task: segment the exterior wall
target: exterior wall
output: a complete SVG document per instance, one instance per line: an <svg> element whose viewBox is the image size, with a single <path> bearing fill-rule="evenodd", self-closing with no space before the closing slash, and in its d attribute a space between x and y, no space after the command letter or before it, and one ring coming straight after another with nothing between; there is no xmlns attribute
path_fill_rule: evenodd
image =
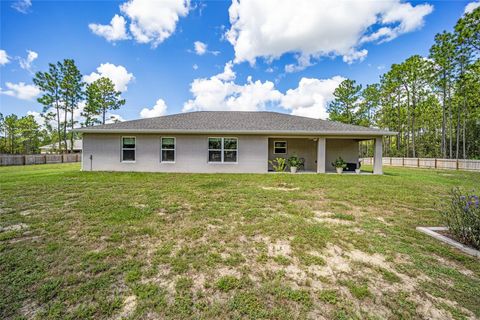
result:
<svg viewBox="0 0 480 320"><path fill-rule="evenodd" d="M304 170L317 172L317 156L316 152L317 148L317 142L310 138L268 138L268 161L272 160L278 157L288 159L291 155L296 155L300 158L304 158L305 160ZM287 141L287 154L274 154L274 141ZM269 170L273 169L269 163Z"/></svg>
<svg viewBox="0 0 480 320"><path fill-rule="evenodd" d="M336 170L331 163L337 159L335 158L341 157L348 163L358 163L359 159L359 145L357 140L351 139L336 139L326 138L326 162L325 166L327 172Z"/></svg>
<svg viewBox="0 0 480 320"><path fill-rule="evenodd" d="M226 135L163 135L163 137L176 137L176 145L175 163L160 163L160 134L139 134L135 135L109 134L95 134L91 133L83 135L82 169L86 171L133 171L156 172L180 172L213 173L220 172L243 173L267 173L268 159L268 138L263 136L235 135L238 139L238 146L237 163L220 163L216 164L208 163L208 137L222 136ZM121 136L136 136L136 161L132 163L121 162ZM92 161L89 160L92 154Z"/></svg>

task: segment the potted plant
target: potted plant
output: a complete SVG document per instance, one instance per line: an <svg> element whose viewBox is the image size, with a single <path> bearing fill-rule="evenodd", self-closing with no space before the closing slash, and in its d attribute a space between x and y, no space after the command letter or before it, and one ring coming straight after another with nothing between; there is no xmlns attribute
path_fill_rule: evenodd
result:
<svg viewBox="0 0 480 320"><path fill-rule="evenodd" d="M288 165L289 163L291 173L296 173L298 169L299 168L303 166L304 161L296 155L292 155L292 156L288 158Z"/></svg>
<svg viewBox="0 0 480 320"><path fill-rule="evenodd" d="M344 168L346 168L347 165L345 161L340 157L338 157L333 163L332 161L332 166L334 166L335 167L338 174L340 174L342 173Z"/></svg>
<svg viewBox="0 0 480 320"><path fill-rule="evenodd" d="M272 160L269 161L269 162L272 166L273 170L276 172L284 172L286 167L286 162L287 162L285 158L281 158L279 157Z"/></svg>
<svg viewBox="0 0 480 320"><path fill-rule="evenodd" d="M358 162L358 166L355 170L355 173L358 174L360 174L361 170L360 167L361 169L361 161Z"/></svg>

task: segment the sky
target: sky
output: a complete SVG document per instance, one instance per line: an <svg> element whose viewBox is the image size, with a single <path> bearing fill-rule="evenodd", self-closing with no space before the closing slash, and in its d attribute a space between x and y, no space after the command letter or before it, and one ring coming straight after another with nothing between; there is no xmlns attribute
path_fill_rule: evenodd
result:
<svg viewBox="0 0 480 320"><path fill-rule="evenodd" d="M445 30L451 31L459 17L480 5L479 1L326 0L322 1L296 0L187 1L182 0L72 1L0 0L0 112L5 115L14 113L20 116L32 114L39 120L43 107L36 100L42 94L32 81L35 72L48 70L48 64L68 58L73 59L84 76L83 80L88 84L102 76L110 77L126 102L125 106L109 115L112 119L127 120L202 110L239 110L249 111L266 110L324 119L328 117L326 107L333 98L333 90L347 77L363 85L380 81L379 77L394 63L399 63L413 54L427 56L435 34ZM80 109L75 116L80 120Z"/></svg>

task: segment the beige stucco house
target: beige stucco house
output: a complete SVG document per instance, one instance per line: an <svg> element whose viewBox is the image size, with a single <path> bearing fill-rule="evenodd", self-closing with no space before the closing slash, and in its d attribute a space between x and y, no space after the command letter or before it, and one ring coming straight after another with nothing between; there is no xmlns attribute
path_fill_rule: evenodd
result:
<svg viewBox="0 0 480 320"><path fill-rule="evenodd" d="M336 158L341 157L352 166L356 167L359 161L359 142L365 140L375 140L374 174L382 174L382 136L395 134L382 130L273 112L256 112L212 111L185 113L82 128L77 131L83 133L82 169L86 171L192 172L197 173L266 173L272 169L268 161L278 157L289 158L292 154L304 159L304 171L323 173L336 170L331 164Z"/></svg>

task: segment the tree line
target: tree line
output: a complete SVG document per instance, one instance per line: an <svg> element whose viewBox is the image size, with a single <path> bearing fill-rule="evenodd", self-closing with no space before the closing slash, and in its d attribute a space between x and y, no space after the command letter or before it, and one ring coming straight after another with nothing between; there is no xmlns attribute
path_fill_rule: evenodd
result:
<svg viewBox="0 0 480 320"><path fill-rule="evenodd" d="M88 84L82 81L82 74L72 59L65 59L56 63L50 63L47 71L36 73L33 79L34 84L41 90L41 95L37 100L43 107L42 115L45 125L41 127L32 115L19 118L14 114L6 116L0 115L0 153L38 153L40 145L55 144L60 152L72 152L76 136L73 130L77 125L84 126L91 126L97 124L105 124L107 120L106 115L109 111L118 109L125 104L125 100L121 98L121 92L116 90L113 82L108 77L102 77ZM75 115L80 110L84 121L78 124ZM67 140L70 140L70 150L68 150Z"/></svg>
<svg viewBox="0 0 480 320"><path fill-rule="evenodd" d="M359 125L372 126L397 132L396 136L384 138L384 155L389 156L411 157L480 158L480 7L460 18L452 32L445 31L436 35L428 57L417 55L411 56L401 63L392 65L389 70L380 77L379 83L370 84L363 88L353 80L344 80L334 92L334 99L327 108L330 120ZM369 156L373 150L367 148Z"/></svg>

